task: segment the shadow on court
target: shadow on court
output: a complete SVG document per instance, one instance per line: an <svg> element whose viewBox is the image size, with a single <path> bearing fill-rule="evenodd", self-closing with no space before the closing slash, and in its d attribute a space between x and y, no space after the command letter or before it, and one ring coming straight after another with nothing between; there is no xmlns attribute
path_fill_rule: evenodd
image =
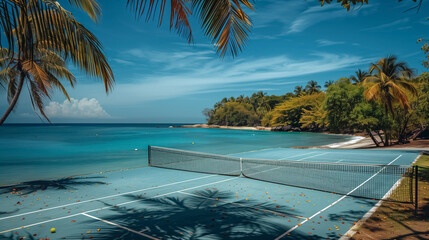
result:
<svg viewBox="0 0 429 240"><path fill-rule="evenodd" d="M234 200L235 196L230 192L224 192L216 190L206 190L193 193L197 195L183 195L161 198L146 198L141 195L128 195L129 200L143 200L132 207L124 207L104 204L109 207L113 207L113 212L106 213L101 216L96 216L136 231L144 233L156 238L171 239L274 239L286 231L296 223L285 225L290 218L294 223L298 220L290 215L298 215L296 211L289 210L271 203L254 201ZM101 231L93 234L91 239L148 239L131 232L109 225ZM296 231L293 236L309 239L309 236ZM314 234L310 239L323 239ZM281 214L276 215L267 211L274 211ZM245 207L241 205L252 206Z"/></svg>
<svg viewBox="0 0 429 240"><path fill-rule="evenodd" d="M22 195L33 193L42 190L42 191L50 189L56 190L60 190L75 189L79 186L86 186L96 184L106 184L106 182L98 181L98 179L105 179L102 177L67 177L69 178L64 178L52 180L42 180L30 181L8 186L0 186L0 194L11 193L18 193Z"/></svg>

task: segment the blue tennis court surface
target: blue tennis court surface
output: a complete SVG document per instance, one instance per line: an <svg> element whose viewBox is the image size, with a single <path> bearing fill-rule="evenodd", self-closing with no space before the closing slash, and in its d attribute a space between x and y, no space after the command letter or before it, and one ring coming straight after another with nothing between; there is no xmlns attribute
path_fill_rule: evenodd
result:
<svg viewBox="0 0 429 240"><path fill-rule="evenodd" d="M192 239L339 239L379 201L265 182L246 178L174 170L152 167L94 174L72 178L44 181L38 181L12 186L0 187L0 239ZM308 162L318 162L368 164L410 165L420 153L415 151L385 150L288 149L277 148L234 154L232 156L243 158L278 159ZM55 228L55 233L51 233L51 228ZM393 186L386 186L387 191Z"/></svg>

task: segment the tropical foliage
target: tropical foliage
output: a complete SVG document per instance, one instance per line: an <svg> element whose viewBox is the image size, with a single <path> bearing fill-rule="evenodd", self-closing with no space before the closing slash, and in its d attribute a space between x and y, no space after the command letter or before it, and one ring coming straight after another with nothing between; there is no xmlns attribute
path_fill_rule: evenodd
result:
<svg viewBox="0 0 429 240"><path fill-rule="evenodd" d="M394 141L403 143L427 127L429 120L429 73L423 73L416 78L413 71L403 62L399 62L393 55L371 64L367 72L359 69L353 76L335 81L330 81L325 84L326 89L322 90L317 81L309 81L305 87L296 86L293 92L281 96L269 95L262 92L255 93L250 97L226 98L215 104L214 108L205 110L209 124L241 126L254 126L259 125L275 127L282 126L282 130L311 131L327 131L335 133L352 133L361 132L369 135L377 146L390 145ZM224 121L218 116L228 116L227 112L240 112L239 117L235 122L232 117L227 117L228 121ZM224 106L232 104L234 109ZM247 115L249 120L243 120ZM241 109L238 105L242 105Z"/></svg>
<svg viewBox="0 0 429 240"><path fill-rule="evenodd" d="M47 119L43 111L43 97L49 97L49 91L54 87L58 87L68 97L60 80L65 79L73 85L75 81L74 77L66 68L66 62L71 62L89 75L103 80L107 93L112 87L115 78L103 52L101 44L95 36L74 18L72 14L61 6L57 1L45 0L5 0L0 2L0 27L2 32L0 41L6 43L8 47L1 49L1 77L4 85L8 86L7 94L10 105L0 121L0 126L4 122L14 107L21 93L24 83L27 79L33 107L38 109L41 115ZM83 10L96 22L101 10L95 0L68 0L71 4Z"/></svg>

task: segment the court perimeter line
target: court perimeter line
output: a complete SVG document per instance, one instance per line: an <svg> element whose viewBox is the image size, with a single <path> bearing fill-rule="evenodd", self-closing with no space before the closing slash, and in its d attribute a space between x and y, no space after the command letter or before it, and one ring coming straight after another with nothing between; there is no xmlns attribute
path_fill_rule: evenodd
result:
<svg viewBox="0 0 429 240"><path fill-rule="evenodd" d="M173 185L186 182L199 180L200 179L212 177L216 176L218 175L210 175L208 176L200 177L172 183L162 185L154 187L147 188L118 194L92 199L82 201L63 205L44 209L37 210L29 212L18 214L0 218L0 221L3 220L10 218L22 216L35 213L46 211L50 210L69 206L74 205L82 204L83 203L95 201L107 198L115 197L128 194L155 189Z"/></svg>
<svg viewBox="0 0 429 240"><path fill-rule="evenodd" d="M321 210L317 212L310 217L305 220L298 225L296 225L278 237L274 240L278 240L282 238L290 233L306 222L310 220L336 204L344 199L373 178L386 168L386 166L385 166L376 173L366 180L349 192L345 195L335 201ZM390 165L402 156L402 153L388 164L386 165Z"/></svg>
<svg viewBox="0 0 429 240"><path fill-rule="evenodd" d="M80 214L96 220L101 221L108 224L115 226L119 228L121 228L128 231L142 236L148 238L155 240L159 240L159 239L143 233L141 232L143 231L139 232L134 230L120 225L103 219L97 217L84 213ZM144 230L145 231L148 229Z"/></svg>
<svg viewBox="0 0 429 240"><path fill-rule="evenodd" d="M233 177L226 179L222 180L201 185L184 189L171 192L159 195L154 196L149 198L143 199L134 200L118 204L112 206L108 206L95 209L86 211L84 212L61 217L43 221L23 226L7 230L1 231L0 234L6 233L8 232L17 230L30 227L37 225L55 221L64 219L77 216L86 213L94 212L95 211L99 211L116 207L116 206L120 206L140 201L157 198L176 193L183 191L201 187L208 185L224 182L236 179L240 179L237 177Z"/></svg>
<svg viewBox="0 0 429 240"><path fill-rule="evenodd" d="M187 195L198 197L200 198L213 200L226 203L227 204L235 205L246 208L250 208L257 211L264 211L272 213L276 215L283 216L287 215L293 217L298 218L305 219L304 217L286 213L282 213L270 210L259 208L254 207L243 204L232 202L227 201L223 200L217 200L213 198L201 196L196 194L189 193L181 191L178 193L181 193Z"/></svg>
<svg viewBox="0 0 429 240"><path fill-rule="evenodd" d="M392 187L383 197L382 199L377 202L377 204L372 207L358 222L341 237L340 240L347 240L351 238L357 231L359 227L369 219L381 205L383 201L383 199L387 198L400 184L404 178L400 178ZM422 156L420 153L420 155L416 157L416 158L411 165L415 164L416 161Z"/></svg>

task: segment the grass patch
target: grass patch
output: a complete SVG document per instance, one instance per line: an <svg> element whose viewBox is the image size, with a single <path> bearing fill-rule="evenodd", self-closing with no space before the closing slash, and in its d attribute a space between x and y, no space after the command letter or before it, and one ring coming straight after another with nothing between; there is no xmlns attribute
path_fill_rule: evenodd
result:
<svg viewBox="0 0 429 240"><path fill-rule="evenodd" d="M382 204L372 216L363 224L361 226L352 238L356 240L377 239L429 239L429 155L422 155L415 164L415 165L419 166L419 173L418 186L419 190L418 201L418 215L414 215L414 207L410 204L406 204L391 202L383 202ZM399 187L401 188L402 183Z"/></svg>

